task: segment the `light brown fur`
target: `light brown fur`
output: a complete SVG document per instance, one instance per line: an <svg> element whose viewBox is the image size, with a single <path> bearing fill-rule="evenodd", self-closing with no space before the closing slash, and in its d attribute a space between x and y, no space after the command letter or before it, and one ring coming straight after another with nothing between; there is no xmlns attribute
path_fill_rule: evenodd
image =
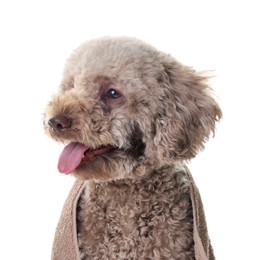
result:
<svg viewBox="0 0 259 260"><path fill-rule="evenodd" d="M82 143L94 149L104 146L111 146L117 148L111 151L97 156L86 162L82 162L73 173L75 177L87 180L87 187L78 204L78 237L82 259L194 259L193 244L192 210L191 206L188 181L186 180L183 162L192 158L203 148L204 143L215 128L215 122L221 118L221 109L211 96L206 77L181 64L170 56L138 40L130 38L111 38L107 37L83 43L68 59L58 94L54 96L48 106L44 119L46 132L54 139L65 143L74 142ZM49 120L56 116L66 117L73 123L64 131L58 132L48 125ZM110 90L115 90L120 95L113 99L110 95Z"/></svg>

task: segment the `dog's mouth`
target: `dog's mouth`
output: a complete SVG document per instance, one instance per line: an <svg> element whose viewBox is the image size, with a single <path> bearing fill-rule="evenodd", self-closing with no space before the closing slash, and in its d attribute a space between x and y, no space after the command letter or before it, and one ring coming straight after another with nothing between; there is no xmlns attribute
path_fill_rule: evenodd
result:
<svg viewBox="0 0 259 260"><path fill-rule="evenodd" d="M96 149L93 149L88 147L81 143L76 142L72 142L66 146L60 155L58 163L58 170L62 173L69 174L73 172L80 164L82 162L86 162L91 160L95 158L96 156L104 154L116 149L115 147L111 146L102 146Z"/></svg>

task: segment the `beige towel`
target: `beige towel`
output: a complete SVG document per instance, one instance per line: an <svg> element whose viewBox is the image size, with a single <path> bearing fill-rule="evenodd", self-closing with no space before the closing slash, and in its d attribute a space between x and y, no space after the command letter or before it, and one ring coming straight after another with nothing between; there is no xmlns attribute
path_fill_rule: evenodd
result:
<svg viewBox="0 0 259 260"><path fill-rule="evenodd" d="M79 248L78 247L76 229L76 209L78 200L85 186L84 181L76 180L74 184L64 205L61 215L60 220L57 227L52 251L52 260L80 260ZM187 174L191 185L191 196L193 208L194 220L194 234L195 252L196 260L213 260L215 259L208 235L205 217L202 203L199 192L191 175L187 169Z"/></svg>

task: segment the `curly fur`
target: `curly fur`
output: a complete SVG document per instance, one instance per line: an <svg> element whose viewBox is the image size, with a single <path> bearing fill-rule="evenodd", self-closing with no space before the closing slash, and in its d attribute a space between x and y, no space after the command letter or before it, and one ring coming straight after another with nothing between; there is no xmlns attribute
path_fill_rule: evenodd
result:
<svg viewBox="0 0 259 260"><path fill-rule="evenodd" d="M74 177L87 180L87 187L78 204L78 237L82 259L194 259L192 229L192 211L188 184L183 168L179 166L186 160L193 158L204 146L205 142L214 131L216 121L221 118L221 110L211 95L205 76L181 64L170 56L136 39L128 38L111 38L107 37L83 43L68 59L58 94L53 97L47 108L44 119L46 132L55 140L66 143L73 142L82 143L93 149L108 146L116 148L108 152L97 155L91 161L81 163L73 173ZM48 123L54 116L61 116L71 120L71 125L65 131L57 132ZM118 95L114 98L109 96L109 90L115 90Z"/></svg>

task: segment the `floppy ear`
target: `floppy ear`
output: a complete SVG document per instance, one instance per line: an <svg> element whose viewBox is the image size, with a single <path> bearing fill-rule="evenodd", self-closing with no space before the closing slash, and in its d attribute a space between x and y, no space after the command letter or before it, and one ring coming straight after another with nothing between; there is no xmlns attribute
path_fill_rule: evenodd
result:
<svg viewBox="0 0 259 260"><path fill-rule="evenodd" d="M159 79L159 83L162 89L163 96L161 97L162 101L155 119L155 132L154 143L160 158L163 159L188 160L195 156L199 150L203 148L205 141L209 138L211 131L214 135L215 123L221 118L222 114L221 109L211 95L211 90L207 84L207 77L197 73L190 68L182 65L175 60L171 56L166 56L163 62L164 71Z"/></svg>

